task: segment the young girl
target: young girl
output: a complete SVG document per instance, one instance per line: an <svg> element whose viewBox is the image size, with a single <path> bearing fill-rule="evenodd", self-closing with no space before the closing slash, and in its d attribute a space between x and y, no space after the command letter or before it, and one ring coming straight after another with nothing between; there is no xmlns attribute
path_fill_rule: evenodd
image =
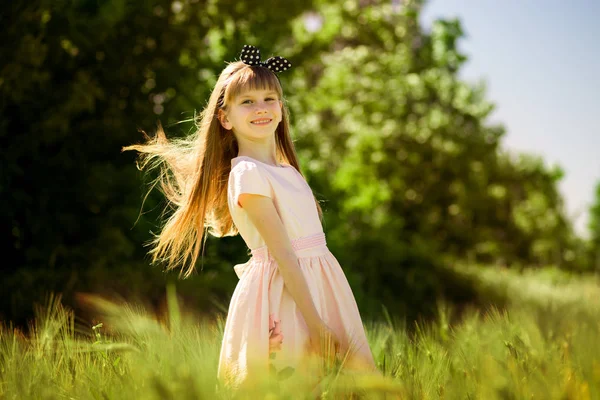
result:
<svg viewBox="0 0 600 400"><path fill-rule="evenodd" d="M218 237L240 234L253 255L248 262L234 267L239 280L230 303L220 355L218 375L222 381L235 386L253 377L262 377L273 371L291 373L305 364L311 354L322 354L328 344L340 353L347 367L377 372L354 297L339 263L328 249L321 222L322 211L301 172L290 133L288 113L284 105L282 88L276 74L289 68L291 63L279 56L261 62L259 49L245 45L239 61L231 63L222 71L199 122L197 132L188 138L174 142L168 141L160 127L156 136L145 144L125 147L141 152L142 168L152 160L152 166L163 166L160 184L175 210L153 242L153 260L166 261L168 269L183 266L186 277L193 271L201 246L204 228Z"/></svg>

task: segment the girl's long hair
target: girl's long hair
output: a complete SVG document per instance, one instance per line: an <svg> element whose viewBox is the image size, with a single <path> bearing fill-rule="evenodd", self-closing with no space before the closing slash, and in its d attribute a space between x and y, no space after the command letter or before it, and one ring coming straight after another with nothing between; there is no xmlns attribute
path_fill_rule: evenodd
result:
<svg viewBox="0 0 600 400"><path fill-rule="evenodd" d="M274 90L283 101L283 93L279 80L273 72L263 66L251 66L240 61L229 64L219 76L206 107L196 119L196 131L186 138L167 139L160 124L154 137L146 136L146 143L123 147L122 151L135 150L139 152L138 168L150 170L158 168L160 173L150 186L150 190L158 184L168 201L168 206L172 211L166 218L159 234L150 241L152 262L165 262L167 271L179 267L184 277L188 277L193 271L201 249L203 250L205 239L204 230L217 237L233 236L239 233L228 210L227 191L228 178L231 168L231 159L238 155L238 145L233 132L223 128L218 119L218 109L227 110L228 106L235 97L245 90ZM300 172L298 158L290 135L288 110L284 105L281 121L276 129L275 135L277 159L293 166ZM322 219L322 210L315 197L318 214Z"/></svg>

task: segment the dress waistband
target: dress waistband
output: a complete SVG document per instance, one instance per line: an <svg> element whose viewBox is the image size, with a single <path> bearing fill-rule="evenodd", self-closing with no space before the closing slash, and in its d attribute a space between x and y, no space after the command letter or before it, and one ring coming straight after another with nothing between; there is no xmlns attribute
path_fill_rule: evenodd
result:
<svg viewBox="0 0 600 400"><path fill-rule="evenodd" d="M291 240L292 248L297 252L301 252L304 250L316 247L326 246L326 241L325 234L323 232ZM267 246L264 246L251 250L252 258L258 260L264 260L272 258L268 250Z"/></svg>

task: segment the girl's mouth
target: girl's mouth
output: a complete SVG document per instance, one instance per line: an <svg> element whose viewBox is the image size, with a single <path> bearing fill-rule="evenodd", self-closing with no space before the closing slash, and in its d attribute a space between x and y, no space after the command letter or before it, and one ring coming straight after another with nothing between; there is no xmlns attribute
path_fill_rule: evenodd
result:
<svg viewBox="0 0 600 400"><path fill-rule="evenodd" d="M266 119L266 118L264 119L260 119L252 121L251 122L252 124L257 125L265 125L269 124L272 120L270 119Z"/></svg>

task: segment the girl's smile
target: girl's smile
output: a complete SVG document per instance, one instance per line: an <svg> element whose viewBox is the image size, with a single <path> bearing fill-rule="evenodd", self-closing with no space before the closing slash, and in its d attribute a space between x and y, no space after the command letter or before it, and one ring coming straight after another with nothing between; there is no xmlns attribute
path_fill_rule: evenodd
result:
<svg viewBox="0 0 600 400"><path fill-rule="evenodd" d="M253 124L256 125L262 125L260 126L268 125L272 120L273 119L265 118L261 118L250 122Z"/></svg>

